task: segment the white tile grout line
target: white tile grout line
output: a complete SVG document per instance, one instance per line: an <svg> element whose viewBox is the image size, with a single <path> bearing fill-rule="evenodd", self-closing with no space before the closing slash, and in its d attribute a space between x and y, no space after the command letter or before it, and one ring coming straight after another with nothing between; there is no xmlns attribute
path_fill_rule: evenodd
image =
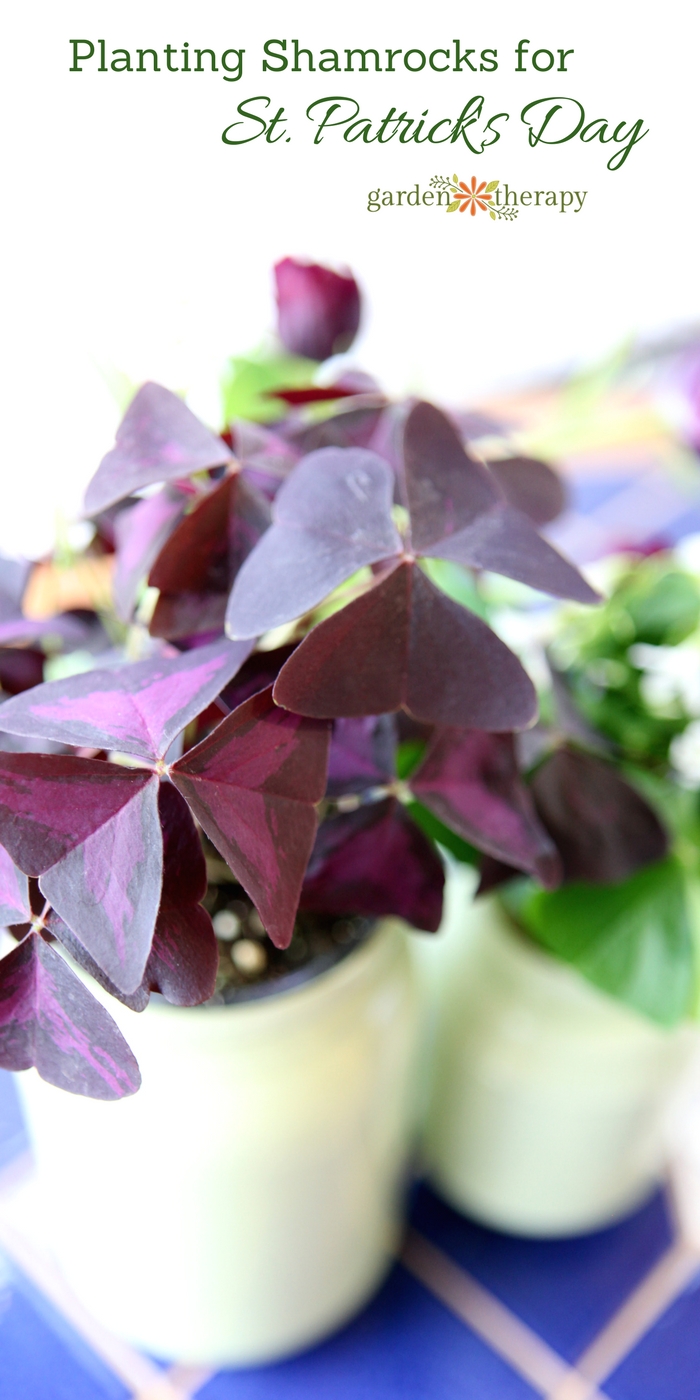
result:
<svg viewBox="0 0 700 1400"><path fill-rule="evenodd" d="M670 1247L623 1304L576 1362L576 1369L593 1384L597 1384L613 1373L682 1292L700 1269L700 1254L681 1240ZM556 1391L550 1400L569 1400L569 1396Z"/></svg>
<svg viewBox="0 0 700 1400"><path fill-rule="evenodd" d="M700 1269L700 1251L680 1238L662 1257L573 1366L564 1361L548 1344L469 1274L418 1232L409 1230L400 1259L408 1270L548 1400L607 1400L598 1386L624 1359ZM25 1152L0 1173L0 1241L6 1252L114 1373L131 1388L133 1400L191 1400L217 1371L196 1365L177 1364L164 1371L97 1323L72 1293L50 1256L14 1227L2 1212L2 1200L26 1179L32 1168L31 1153Z"/></svg>
<svg viewBox="0 0 700 1400"><path fill-rule="evenodd" d="M562 1358L536 1333L441 1250L416 1231L409 1229L401 1255L401 1262L425 1287L497 1353L543 1397L560 1395L567 1400L606 1400L601 1392Z"/></svg>
<svg viewBox="0 0 700 1400"><path fill-rule="evenodd" d="M174 1386L178 1394L183 1396L183 1400L194 1400L194 1398L208 1381L218 1373L215 1368L178 1363L170 1368L167 1373L170 1384Z"/></svg>

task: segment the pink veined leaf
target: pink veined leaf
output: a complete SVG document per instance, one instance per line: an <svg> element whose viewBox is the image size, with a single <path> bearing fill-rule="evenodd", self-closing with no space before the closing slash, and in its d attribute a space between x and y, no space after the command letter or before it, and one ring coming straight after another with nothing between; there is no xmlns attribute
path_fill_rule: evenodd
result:
<svg viewBox="0 0 700 1400"><path fill-rule="evenodd" d="M336 796L363 791L395 779L397 738L395 716L386 715L336 719L333 726L328 765L327 796Z"/></svg>
<svg viewBox="0 0 700 1400"><path fill-rule="evenodd" d="M36 877L42 875L111 820L152 782L151 772L72 756L2 752L0 756L0 843L23 873Z"/></svg>
<svg viewBox="0 0 700 1400"><path fill-rule="evenodd" d="M531 790L539 817L551 836L560 854L565 880L588 880L594 883L614 883L625 879L649 863L662 859L668 851L668 836L652 808L609 763L583 751L560 747L542 764L532 779Z"/></svg>
<svg viewBox="0 0 700 1400"><path fill-rule="evenodd" d="M497 572L552 595L589 603L599 601L599 596L572 565L540 537L528 516L508 503L490 472L466 453L455 429L446 417L430 404L420 403L413 408L406 421L404 432L404 481L410 517L412 546L419 555L449 559L467 566Z"/></svg>
<svg viewBox="0 0 700 1400"><path fill-rule="evenodd" d="M0 961L0 1065L7 1070L23 1070L35 1066L40 1076L49 1083L73 1093L105 1100L119 1099L135 1092L141 1083L137 1062L111 1017L93 997L63 959L38 933L31 933Z"/></svg>
<svg viewBox="0 0 700 1400"><path fill-rule="evenodd" d="M541 526L555 519L567 506L567 491L563 480L553 468L540 460L524 457L513 457L488 461L488 469L509 504L524 513L537 526Z"/></svg>
<svg viewBox="0 0 700 1400"><path fill-rule="evenodd" d="M409 780L414 795L452 830L479 849L500 860L537 875L543 884L553 888L560 878L559 862L555 846L537 818L532 799L519 774L512 735L461 729L443 729L435 732L419 767Z"/></svg>
<svg viewBox="0 0 700 1400"><path fill-rule="evenodd" d="M334 914L397 915L425 931L436 932L441 920L444 870L434 847L396 800L392 797L327 820L320 828L302 890L300 908Z"/></svg>
<svg viewBox="0 0 700 1400"><path fill-rule="evenodd" d="M380 578L368 591L314 628L301 643L281 671L274 687L275 702L300 714L319 717L375 715L402 708L424 723L501 731L527 727L536 716L536 691L518 660L483 621L438 590L415 565L405 561Z"/></svg>
<svg viewBox="0 0 700 1400"><path fill-rule="evenodd" d="M390 467L375 454L359 449L328 449L317 451L302 460L278 492L273 508L273 524L242 566L234 585L227 614L227 632L234 637L252 637L307 612L358 569L401 552L401 540L391 518L394 481Z"/></svg>
<svg viewBox="0 0 700 1400"><path fill-rule="evenodd" d="M24 922L32 917L29 899L29 889L27 877L15 866L8 853L0 846L0 925L9 925Z"/></svg>
<svg viewBox="0 0 700 1400"><path fill-rule="evenodd" d="M241 565L270 524L270 510L266 500L238 474L228 476L187 513L163 547L150 572L149 584L161 590L150 626L151 635L172 638L189 636L212 627L223 629L229 592Z"/></svg>
<svg viewBox="0 0 700 1400"><path fill-rule="evenodd" d="M122 621L128 622L131 618L138 589L184 510L188 496L174 486L168 486L153 496L140 501L120 513L115 523L116 563L112 586L115 608Z"/></svg>
<svg viewBox="0 0 700 1400"><path fill-rule="evenodd" d="M118 812L39 877L42 893L109 979L124 993L133 993L141 984L152 944L161 897L163 862L163 842L158 813L158 780L154 775Z"/></svg>
<svg viewBox="0 0 700 1400"><path fill-rule="evenodd" d="M233 643L222 639L210 645L168 658L157 657L115 669L94 670L43 684L0 705L0 728L12 734L50 739L70 745L112 749L152 761L162 758L178 733L211 702L235 674L254 646L253 640Z"/></svg>
<svg viewBox="0 0 700 1400"><path fill-rule="evenodd" d="M201 905L207 884L206 866L200 840L186 802L170 783L162 782L159 789L158 808L163 837L163 878L160 902L151 948L142 981L134 993L126 994L109 979L68 927L53 911L49 917L49 928L60 940L78 963L109 992L136 1012L145 1009L152 991L158 992L175 1005L197 1005L213 994L218 966L218 948L210 917Z"/></svg>
<svg viewBox="0 0 700 1400"><path fill-rule="evenodd" d="M85 500L85 515L95 515L134 492L154 483L176 480L231 461L233 454L223 441L204 426L177 396L158 384L148 382L137 391L117 431L115 447L103 458L87 489Z"/></svg>
<svg viewBox="0 0 700 1400"><path fill-rule="evenodd" d="M278 947L286 947L291 939L302 880L318 824L315 807L324 794L330 725L285 712L274 704L270 689L253 696L225 719L209 736L171 767L171 778L198 820L256 906L271 939Z"/></svg>

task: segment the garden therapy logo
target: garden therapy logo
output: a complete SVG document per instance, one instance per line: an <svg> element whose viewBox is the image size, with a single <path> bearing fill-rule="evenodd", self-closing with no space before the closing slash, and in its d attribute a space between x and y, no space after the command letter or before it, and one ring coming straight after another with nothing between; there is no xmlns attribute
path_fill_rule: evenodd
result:
<svg viewBox="0 0 700 1400"><path fill-rule="evenodd" d="M512 222L517 218L521 208L545 209L562 214L580 214L589 191L565 189L516 189L499 180L479 181L473 175L468 183L455 174L451 178L435 174L426 188L417 183L408 189L375 189L370 191L367 198L367 212L374 213L393 207L415 209L425 207L439 208L448 213L469 213L475 217L478 211L488 213L490 220Z"/></svg>
<svg viewBox="0 0 700 1400"><path fill-rule="evenodd" d="M445 192L452 196L447 206L447 213L459 212L464 213L468 211L475 217L477 209L487 212L494 221L500 218L511 220L517 218L518 210L516 206L493 207L493 197L501 182L494 180L489 182L483 181L477 185L477 178L473 176L469 185L459 179L457 175L453 175L452 181L436 175L431 179L430 185L440 192Z"/></svg>

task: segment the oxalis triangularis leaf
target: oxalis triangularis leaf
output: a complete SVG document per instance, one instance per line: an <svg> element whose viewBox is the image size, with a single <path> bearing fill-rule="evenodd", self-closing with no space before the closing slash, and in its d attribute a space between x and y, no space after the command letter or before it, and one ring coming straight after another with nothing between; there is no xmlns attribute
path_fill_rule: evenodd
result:
<svg viewBox="0 0 700 1400"><path fill-rule="evenodd" d="M234 456L223 440L212 433L195 417L179 397L158 384L148 382L141 387L132 401L117 431L115 447L104 457L86 492L85 511L87 515L96 515L134 492L159 482L171 482L229 462Z"/></svg>
<svg viewBox="0 0 700 1400"><path fill-rule="evenodd" d="M137 1091L141 1080L136 1060L111 1017L88 991L63 958L43 938L44 920L32 914L26 877L16 869L6 852L0 848L0 917L4 922L32 924L19 945L0 960L0 1065L7 1070L23 1070L35 1066L42 1078L60 1088L101 1099L116 1099Z"/></svg>
<svg viewBox="0 0 700 1400"><path fill-rule="evenodd" d="M252 647L223 641L172 659L146 661L114 671L92 672L39 686L2 706L8 732L59 737L59 742L118 750L138 756L145 767L131 767L76 757L27 754L0 754L0 842L24 873L38 878L43 894L92 960L120 993L131 996L140 988L147 970L163 889L163 838L158 800L160 777L169 775L252 898L273 941L283 947L290 941L300 886L316 829L315 805L324 793L329 726L287 713L274 705L269 688L232 712L212 734L176 764L166 765L165 756L174 736L202 711L236 672Z"/></svg>
<svg viewBox="0 0 700 1400"><path fill-rule="evenodd" d="M481 620L436 588L417 565L421 556L450 559L466 566L496 571L556 596L592 602L598 597L577 571L541 538L526 514L509 504L490 471L467 455L452 424L435 407L421 402L410 411L404 427L401 487L410 522L403 540L391 515L395 478L387 463L376 454L358 449L325 449L303 458L279 491L273 507L273 524L242 566L234 585L227 614L227 632L235 638L257 635L309 611L360 567L372 565L378 577L369 590L313 629L281 671L273 692L279 704L312 717L334 717L381 713L401 708L427 723L504 731L528 726L537 712L534 688L516 658Z"/></svg>
<svg viewBox="0 0 700 1400"><path fill-rule="evenodd" d="M476 847L536 875L545 886L553 887L560 878L559 860L553 843L537 817L532 800L519 775L512 736L459 729L435 730L420 763L406 782L396 782L394 716L336 720L329 757L327 794L335 811L320 826L302 891L301 907L342 914L399 914L418 927L434 932L440 922L444 873L434 847L397 799L399 794L418 800L456 833Z"/></svg>
<svg viewBox="0 0 700 1400"><path fill-rule="evenodd" d="M150 625L151 635L169 638L180 638L223 628L229 591L242 563L269 525L270 513L267 501L238 473L228 475L209 492L199 499L177 525L153 563L149 576L149 585L159 588L160 594Z"/></svg>

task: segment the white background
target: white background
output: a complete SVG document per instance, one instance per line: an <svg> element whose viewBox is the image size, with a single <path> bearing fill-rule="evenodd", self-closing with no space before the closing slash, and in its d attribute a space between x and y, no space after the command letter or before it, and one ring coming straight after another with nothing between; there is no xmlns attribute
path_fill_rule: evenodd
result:
<svg viewBox="0 0 700 1400"><path fill-rule="evenodd" d="M270 265L286 253L353 267L367 296L362 335L352 356L395 391L416 390L464 405L502 387L603 356L626 339L699 319L696 55L699 36L691 0L668 0L654 7L631 0L588 0L575 6L543 0L478 7L442 0L420 6L364 0L342 7L305 0L248 7L221 0L73 0L16 5L3 33L6 349L0 549L37 553L51 540L56 512L77 513L83 487L109 444L120 413L104 377L153 378L188 394L191 405L216 425L218 379L226 356L253 347L273 322ZM462 146L349 145L336 138L314 148L305 106L328 93L353 95L376 122L391 107L455 118L473 92L484 93L487 111L512 113L502 141L478 158ZM263 40L296 37L311 48L449 46L456 36L469 48L497 47L500 70L480 75L262 74ZM366 211L369 189L427 185L433 173L452 175L497 179L516 187L588 190L581 214L525 209L513 225L430 209ZM553 95L575 96L591 118L630 122L642 116L650 132L616 174L604 168L612 147L579 142L530 150L519 114L526 101ZM108 47L245 47L245 76L236 84L219 74L99 74L94 60L82 74L70 73L70 38L105 39ZM292 141L227 148L220 139L240 99L265 92L287 109ZM574 48L567 75L514 73L516 42L522 37L535 48Z"/></svg>

